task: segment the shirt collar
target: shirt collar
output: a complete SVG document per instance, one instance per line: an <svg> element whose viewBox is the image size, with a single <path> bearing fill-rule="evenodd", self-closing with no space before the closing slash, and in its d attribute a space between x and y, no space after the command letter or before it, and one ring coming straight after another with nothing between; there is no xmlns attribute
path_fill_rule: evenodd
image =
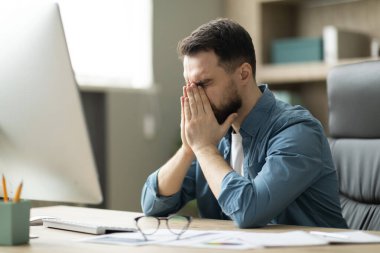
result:
<svg viewBox="0 0 380 253"><path fill-rule="evenodd" d="M273 106L275 103L275 98L273 94L269 89L267 84L263 84L258 86L263 95L259 99L256 104L251 110L247 116L244 120L239 130L239 132L243 138L249 136L254 137L262 125L264 121L268 118ZM231 134L233 130L232 125L227 132L225 136L227 140L231 141Z"/></svg>
<svg viewBox="0 0 380 253"><path fill-rule="evenodd" d="M258 131L269 116L272 109L275 103L275 98L273 94L269 89L266 84L258 86L260 90L263 94L259 99L256 104L251 110L247 116L244 120L240 128L240 132L243 137L249 135L253 137Z"/></svg>

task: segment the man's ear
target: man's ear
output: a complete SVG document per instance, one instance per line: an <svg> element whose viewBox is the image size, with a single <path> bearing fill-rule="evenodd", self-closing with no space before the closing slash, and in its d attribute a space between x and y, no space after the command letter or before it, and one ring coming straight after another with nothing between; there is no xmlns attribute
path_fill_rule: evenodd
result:
<svg viewBox="0 0 380 253"><path fill-rule="evenodd" d="M245 62L245 63L242 64L239 69L240 73L239 71L239 77L241 81L248 81L249 79L252 75L252 69L250 64Z"/></svg>

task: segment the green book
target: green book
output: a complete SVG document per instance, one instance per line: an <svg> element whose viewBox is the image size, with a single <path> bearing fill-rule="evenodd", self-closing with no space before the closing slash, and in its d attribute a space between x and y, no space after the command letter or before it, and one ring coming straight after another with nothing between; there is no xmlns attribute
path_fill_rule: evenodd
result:
<svg viewBox="0 0 380 253"><path fill-rule="evenodd" d="M272 43L271 56L271 60L273 64L294 63L306 62L317 61L323 61L323 45L322 38L291 38L274 40Z"/></svg>

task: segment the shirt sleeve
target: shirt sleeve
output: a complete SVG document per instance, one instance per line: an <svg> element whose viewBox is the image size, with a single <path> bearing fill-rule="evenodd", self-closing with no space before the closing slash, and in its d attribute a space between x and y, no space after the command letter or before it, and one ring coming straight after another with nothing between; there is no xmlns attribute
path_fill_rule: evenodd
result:
<svg viewBox="0 0 380 253"><path fill-rule="evenodd" d="M323 136L318 123L311 121L293 125L286 128L271 139L268 143L267 153L265 162L259 174L252 180L242 177L233 171L226 175L222 182L222 189L218 201L224 212L231 217L238 226L242 228L263 226L267 224L317 180L323 167L322 148L322 140Z"/></svg>
<svg viewBox="0 0 380 253"><path fill-rule="evenodd" d="M173 195L169 196L160 196L158 193L158 174L159 170L157 170L150 175L145 183L143 187L141 199L141 203L142 209L145 215L158 216L166 216L178 212L186 203L195 198L195 170L196 162L194 161L190 167L185 177L181 188L178 192Z"/></svg>

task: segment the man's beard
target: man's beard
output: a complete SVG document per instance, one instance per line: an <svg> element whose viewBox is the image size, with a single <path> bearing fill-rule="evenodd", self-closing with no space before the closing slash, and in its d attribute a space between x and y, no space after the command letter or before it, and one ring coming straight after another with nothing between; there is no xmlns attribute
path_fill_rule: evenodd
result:
<svg viewBox="0 0 380 253"><path fill-rule="evenodd" d="M216 107L212 102L211 105L212 109L217 120L220 125L223 124L230 114L235 113L241 108L242 104L242 103L241 99L237 93L237 90L234 82L232 80L229 85L230 89L226 90L224 94L225 96L223 97L224 101L227 101L227 104L223 103L220 108L216 108Z"/></svg>

